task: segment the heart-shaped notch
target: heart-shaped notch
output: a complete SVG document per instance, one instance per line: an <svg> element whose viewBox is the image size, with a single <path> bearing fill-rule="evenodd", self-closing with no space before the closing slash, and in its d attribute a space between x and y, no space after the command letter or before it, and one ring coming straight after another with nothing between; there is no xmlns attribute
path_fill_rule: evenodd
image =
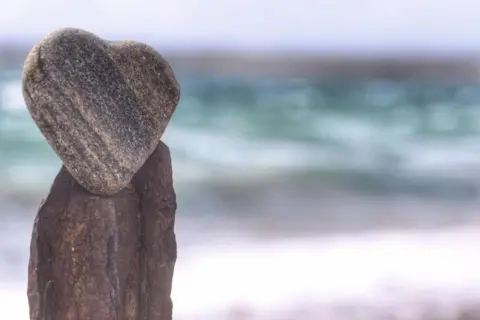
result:
<svg viewBox="0 0 480 320"><path fill-rule="evenodd" d="M66 28L55 31L36 44L26 58L22 78L24 99L32 117L42 133L74 178L90 192L102 195L111 195L126 187L134 175L155 149L179 101L180 95L180 87L170 66L165 59L152 48L144 44L132 41L118 42L106 41L87 31L71 28Z"/></svg>

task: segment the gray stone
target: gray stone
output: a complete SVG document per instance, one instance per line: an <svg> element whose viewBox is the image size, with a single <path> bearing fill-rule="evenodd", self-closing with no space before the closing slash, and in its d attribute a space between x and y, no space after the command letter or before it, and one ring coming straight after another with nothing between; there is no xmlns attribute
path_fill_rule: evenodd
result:
<svg viewBox="0 0 480 320"><path fill-rule="evenodd" d="M132 41L118 42L109 42L83 30L68 28L58 30L50 34L33 47L26 59L23 74L23 95L30 113L42 133L74 178L89 191L96 194L107 195L117 193L125 187L157 146L178 103L180 95L180 88L171 68L165 59L152 48L144 44Z"/></svg>

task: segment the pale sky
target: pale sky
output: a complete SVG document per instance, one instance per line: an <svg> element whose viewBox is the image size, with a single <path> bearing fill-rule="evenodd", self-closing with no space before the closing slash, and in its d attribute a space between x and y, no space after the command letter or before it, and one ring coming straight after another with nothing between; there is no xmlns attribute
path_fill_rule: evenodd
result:
<svg viewBox="0 0 480 320"><path fill-rule="evenodd" d="M128 37L155 39L179 47L266 48L264 49L289 48L306 50L329 49L381 50L399 48L403 49L480 50L480 0L254 0L79 0L75 1L55 0L0 0L0 37L24 37L26 33L37 38L56 28L66 26L79 27L113 39L120 39Z"/></svg>

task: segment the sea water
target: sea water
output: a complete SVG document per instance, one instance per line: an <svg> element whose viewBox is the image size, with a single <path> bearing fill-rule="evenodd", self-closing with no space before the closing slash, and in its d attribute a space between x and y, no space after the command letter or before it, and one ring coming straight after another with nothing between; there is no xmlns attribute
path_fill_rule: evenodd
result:
<svg viewBox="0 0 480 320"><path fill-rule="evenodd" d="M480 303L480 234L478 193L480 189L480 87L431 79L403 81L328 78L207 76L179 74L182 91L180 104L163 138L171 150L179 205L176 226L179 248L173 294L175 319L424 319L426 314L435 319L457 319L462 311ZM49 187L61 164L29 116L22 98L19 69L0 73L0 309L5 319L27 319L26 278L29 240L36 206Z"/></svg>

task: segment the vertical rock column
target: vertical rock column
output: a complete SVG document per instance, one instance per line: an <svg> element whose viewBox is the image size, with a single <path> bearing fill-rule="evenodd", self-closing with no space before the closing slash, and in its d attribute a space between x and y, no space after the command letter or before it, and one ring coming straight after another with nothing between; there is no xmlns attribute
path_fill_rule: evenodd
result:
<svg viewBox="0 0 480 320"><path fill-rule="evenodd" d="M23 77L24 96L31 115L48 142L63 162L63 166L54 181L49 194L43 202L36 217L32 235L28 273L28 296L31 320L120 320L172 320L171 288L176 255L174 224L176 202L172 179L171 159L168 148L160 139L178 103L180 92L178 84L168 63L150 47L136 42L109 43L88 32L77 29L60 29L49 35L33 48L26 60Z"/></svg>

